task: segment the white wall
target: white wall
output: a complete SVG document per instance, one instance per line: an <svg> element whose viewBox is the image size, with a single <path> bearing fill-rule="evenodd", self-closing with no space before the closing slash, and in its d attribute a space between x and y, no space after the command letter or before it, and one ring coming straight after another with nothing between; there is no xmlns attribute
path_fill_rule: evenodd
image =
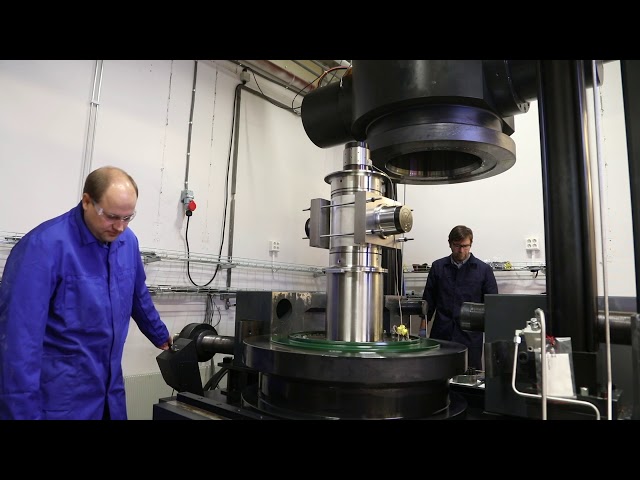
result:
<svg viewBox="0 0 640 480"><path fill-rule="evenodd" d="M405 244L403 255L406 265L429 263L450 253L447 241L449 231L457 224L465 224L474 230L473 253L481 259L492 261L510 261L515 264L545 262L545 256L541 161L537 105L535 100L531 104L529 112L515 117L515 132L512 137L516 144L516 163L511 169L500 175L472 182L447 185L421 186L399 186L399 200L413 209L414 225L408 236L416 239ZM603 194L606 200L608 294L614 296L635 296L635 274L633 258L633 239L626 140L619 61L604 64L604 83L600 88L601 100L602 160L605 165L606 188ZM588 88L587 95L590 135L591 162L594 168L594 207L599 208L598 194L596 138L592 102L593 90ZM525 239L533 234L541 239L541 250L534 255L525 249ZM602 256L599 249L598 260L598 294L603 295ZM596 216L596 239L600 250L600 218Z"/></svg>
<svg viewBox="0 0 640 480"><path fill-rule="evenodd" d="M416 239L405 244L404 255L405 263L431 263L435 260L451 253L447 238L452 227L459 224L468 225L474 232L473 254L483 260L537 263L544 262L544 224L540 151L538 128L537 103L532 102L529 112L515 117L515 132L512 136L516 145L516 162L514 166L502 174L472 182L430 186L410 185L399 187L399 199L414 210L414 226L409 236ZM541 240L541 250L533 256L525 250L525 237L535 235Z"/></svg>
<svg viewBox="0 0 640 480"><path fill-rule="evenodd" d="M199 61L189 160L189 177L185 180L194 60L105 60L91 169L110 163L124 168L137 180L140 190L137 218L129 227L138 235L142 249L186 252L186 221L179 198L185 186L194 191L197 208L189 222L189 251L209 255L228 255L228 237L222 235L231 138L234 97L240 69L225 61ZM95 62L88 60L61 61L1 60L0 75L0 232L25 233L40 222L72 208L79 200L88 129ZM330 188L323 177L342 168L342 146L320 150L306 136L299 117L243 90L241 94L233 250L233 257L326 267L329 251L310 247L303 237L310 199L330 197ZM414 226L403 249L405 264L430 263L448 253L447 234L453 225L464 223L475 231L473 251L481 260L544 263L544 227L537 108L534 101L528 114L515 116L516 165L502 175L469 183L431 186L399 186L398 199L413 208ZM602 98L602 122L607 178L608 229L609 295L635 296L627 156L618 61L606 64ZM324 278L308 274L266 269L233 268L233 287L324 290ZM205 297L169 294L153 297L171 332L176 334L188 323L204 321ZM125 376L158 371L155 358L159 352L131 325L123 362ZM189 283L184 263L159 262L147 265L148 284ZM218 330L221 335L234 334L234 308L225 309L224 301L216 297ZM525 278L501 282L509 292L541 290L540 279ZM200 286L212 278L214 266L191 264L190 274ZM288 105L294 95L259 79L261 90ZM536 234L543 244L535 258L525 252L524 238ZM272 259L267 246L270 239L281 241L281 252ZM212 281L210 287L226 287L226 271ZM226 233L231 212L227 206ZM6 258L6 245L0 263Z"/></svg>

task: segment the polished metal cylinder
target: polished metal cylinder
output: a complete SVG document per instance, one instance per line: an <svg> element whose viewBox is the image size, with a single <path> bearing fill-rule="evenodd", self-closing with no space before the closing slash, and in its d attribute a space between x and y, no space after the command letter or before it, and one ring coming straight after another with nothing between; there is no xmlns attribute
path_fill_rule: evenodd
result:
<svg viewBox="0 0 640 480"><path fill-rule="evenodd" d="M343 154L343 169L360 168L365 168L371 165L370 153L365 142L349 142L345 147Z"/></svg>
<svg viewBox="0 0 640 480"><path fill-rule="evenodd" d="M332 300L327 305L327 339L336 341L359 342L373 342L382 340L383 310L383 273L360 267L338 271L332 270L327 272L327 298Z"/></svg>
<svg viewBox="0 0 640 480"><path fill-rule="evenodd" d="M368 192L383 196L385 176L362 167L331 173L324 180L331 185L331 214L329 266L326 270L327 282L326 336L328 340L355 342L373 342L382 340L383 336L384 276L387 270L382 268L382 247L368 243L355 244L354 233L357 224L365 224L366 218L356 218L356 192ZM346 146L344 156L345 165L353 166L358 165L364 167L368 160L368 153L360 142L352 142Z"/></svg>
<svg viewBox="0 0 640 480"><path fill-rule="evenodd" d="M411 209L405 206L396 206L390 205L388 206L380 206L373 211L367 218L367 229L384 236L392 235L409 232L412 228L413 220Z"/></svg>

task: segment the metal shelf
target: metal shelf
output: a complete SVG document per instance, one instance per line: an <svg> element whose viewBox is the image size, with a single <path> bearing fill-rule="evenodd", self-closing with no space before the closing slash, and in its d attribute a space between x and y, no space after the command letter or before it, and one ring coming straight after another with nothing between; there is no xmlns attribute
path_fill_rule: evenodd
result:
<svg viewBox="0 0 640 480"><path fill-rule="evenodd" d="M15 245L18 241L23 235L23 234L12 232L4 232L0 233L0 245L11 245L11 246Z"/></svg>
<svg viewBox="0 0 640 480"><path fill-rule="evenodd" d="M218 265L223 269L240 268L267 269L275 273L280 271L309 273L317 277L325 274L325 267L300 264L285 263L252 259L195 253L189 253L159 249L151 250L142 248L140 253L143 263L147 265L159 262L177 262L184 263ZM249 290L245 288L195 286L188 285L148 284L151 295L178 294L196 295L211 294L220 295L221 298L234 298L237 291ZM22 238L24 234L13 232L0 232L0 248L10 249Z"/></svg>
<svg viewBox="0 0 640 480"><path fill-rule="evenodd" d="M270 261L266 261L244 258L195 253L185 254L187 253L168 250L153 250L141 249L141 255L144 265L160 261L186 262L193 263L219 265L224 269L239 267L267 269L274 271L286 271L311 273L317 276L325 274L325 267L300 264L285 263ZM14 246L24 234L12 232L0 232L0 245L5 244L8 246Z"/></svg>
<svg viewBox="0 0 640 480"><path fill-rule="evenodd" d="M527 271L533 273L539 272L545 274L546 272L546 266L541 263L515 262L502 261L498 262L490 261L487 264L491 266L494 272L516 272ZM423 269L404 271L403 274L428 274L431 267L427 267Z"/></svg>
<svg viewBox="0 0 640 480"><path fill-rule="evenodd" d="M216 255L193 253L188 254L181 252L165 250L155 250L153 251L141 250L142 259L145 264L161 261L186 262L193 263L219 265L225 269L238 267L268 269L275 272L280 270L296 272L311 273L317 276L325 274L325 267L269 261L265 261L236 257L229 257Z"/></svg>

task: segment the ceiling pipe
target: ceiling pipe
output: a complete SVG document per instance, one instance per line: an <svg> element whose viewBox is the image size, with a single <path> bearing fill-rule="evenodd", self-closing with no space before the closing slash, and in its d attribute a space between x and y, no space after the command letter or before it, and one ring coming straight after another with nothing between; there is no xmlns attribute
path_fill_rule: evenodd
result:
<svg viewBox="0 0 640 480"><path fill-rule="evenodd" d="M287 70L267 60L237 60L238 63L251 69L258 69L272 76L281 81L280 84L287 88L294 87L301 93L307 93L317 88L316 85L293 74Z"/></svg>

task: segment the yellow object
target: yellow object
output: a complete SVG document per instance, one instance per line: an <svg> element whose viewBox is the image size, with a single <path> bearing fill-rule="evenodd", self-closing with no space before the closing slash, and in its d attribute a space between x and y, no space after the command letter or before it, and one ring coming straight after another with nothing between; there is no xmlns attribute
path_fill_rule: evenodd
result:
<svg viewBox="0 0 640 480"><path fill-rule="evenodd" d="M396 326L394 326L394 329L395 333L403 337L408 336L409 332L406 326L401 324L402 325Z"/></svg>

